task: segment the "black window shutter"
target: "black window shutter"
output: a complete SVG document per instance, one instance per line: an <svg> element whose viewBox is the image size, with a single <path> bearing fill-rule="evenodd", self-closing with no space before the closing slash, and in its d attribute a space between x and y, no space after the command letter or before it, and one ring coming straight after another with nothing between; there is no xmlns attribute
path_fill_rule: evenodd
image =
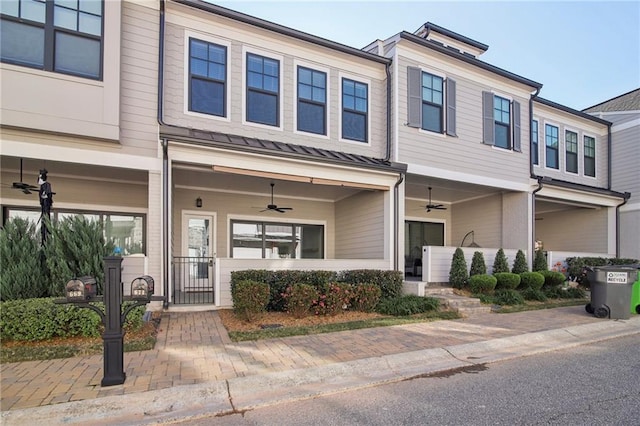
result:
<svg viewBox="0 0 640 426"><path fill-rule="evenodd" d="M408 67L407 81L408 91L408 110L407 125L410 127L420 128L422 125L422 83L421 85L422 72L420 68L412 67Z"/></svg>
<svg viewBox="0 0 640 426"><path fill-rule="evenodd" d="M446 122L446 134L450 136L457 136L456 131L456 82L450 78L446 78L446 109L447 115Z"/></svg>
<svg viewBox="0 0 640 426"><path fill-rule="evenodd" d="M494 100L493 93L483 91L482 93L483 113L483 144L494 145L495 143L494 110Z"/></svg>
<svg viewBox="0 0 640 426"><path fill-rule="evenodd" d="M513 140L513 150L518 152L522 152L521 147L521 126L520 103L516 101L513 101L513 127L514 131Z"/></svg>

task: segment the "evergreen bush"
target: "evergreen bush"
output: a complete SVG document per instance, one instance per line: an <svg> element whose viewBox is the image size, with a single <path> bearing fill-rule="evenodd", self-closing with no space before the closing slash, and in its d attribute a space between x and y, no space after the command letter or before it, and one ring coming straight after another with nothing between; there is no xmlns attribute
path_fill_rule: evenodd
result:
<svg viewBox="0 0 640 426"><path fill-rule="evenodd" d="M496 289L509 289L514 290L520 285L521 279L520 275L507 272L501 272L499 273L494 273L493 276L497 279Z"/></svg>
<svg viewBox="0 0 640 426"><path fill-rule="evenodd" d="M486 265L482 251L476 251L473 256L470 270L469 275L470 277L475 275L486 274L487 270Z"/></svg>
<svg viewBox="0 0 640 426"><path fill-rule="evenodd" d="M453 255L449 275L449 282L454 288L461 289L465 287L468 281L469 275L468 276L467 266L463 250L457 247Z"/></svg>
<svg viewBox="0 0 640 426"><path fill-rule="evenodd" d="M535 289L532 287L528 287L520 291L521 294L525 300L539 301L543 302L547 300L547 298L544 292L539 289Z"/></svg>
<svg viewBox="0 0 640 426"><path fill-rule="evenodd" d="M546 271L548 270L548 266L545 254L542 250L537 250L536 252L535 250L535 255L533 263L533 271L536 272Z"/></svg>
<svg viewBox="0 0 640 426"><path fill-rule="evenodd" d="M497 283L497 279L493 276L485 274L478 274L469 277L469 285L471 292L475 294L490 293L494 290Z"/></svg>
<svg viewBox="0 0 640 426"><path fill-rule="evenodd" d="M519 288L522 289L526 289L530 288L534 290L540 290L543 286L545 282L545 278L543 274L538 272L524 272L520 274L521 280Z"/></svg>
<svg viewBox="0 0 640 426"><path fill-rule="evenodd" d="M352 287L352 292L351 305L354 310L364 312L372 312L380 301L381 289L377 286L373 284L357 284Z"/></svg>
<svg viewBox="0 0 640 426"><path fill-rule="evenodd" d="M0 230L0 300L4 301L21 299L38 298L46 296L48 287L39 239L39 234L34 223L18 217L19 218L10 218Z"/></svg>
<svg viewBox="0 0 640 426"><path fill-rule="evenodd" d="M319 295L317 290L312 285L298 283L287 288L283 296L286 302L286 311L296 318L303 318L310 314L311 308L318 299Z"/></svg>
<svg viewBox="0 0 640 426"><path fill-rule="evenodd" d="M566 279L565 275L563 273L555 271L542 271L540 272L544 277L544 282L543 287L553 287L558 286L564 283Z"/></svg>
<svg viewBox="0 0 640 426"><path fill-rule="evenodd" d="M514 305L521 305L525 303L524 297L516 290L503 288L496 290L494 295L496 304L513 306Z"/></svg>
<svg viewBox="0 0 640 426"><path fill-rule="evenodd" d="M514 262L511 272L514 273L520 274L524 272L528 272L528 269L527 260L522 250L518 250Z"/></svg>
<svg viewBox="0 0 640 426"><path fill-rule="evenodd" d="M260 318L261 314L264 312L269 301L270 292L269 285L264 283L248 280L236 282L231 289L234 313L240 318L248 322L252 322Z"/></svg>
<svg viewBox="0 0 640 426"><path fill-rule="evenodd" d="M384 315L405 316L423 313L436 310L438 309L440 303L438 299L431 297L423 297L415 295L405 295L392 299L388 299L381 301L377 308L378 312Z"/></svg>
<svg viewBox="0 0 640 426"><path fill-rule="evenodd" d="M338 276L340 282L348 283L353 285L358 284L373 284L378 286L381 290L381 300L396 298L402 294L402 288L404 280L404 274L400 271L393 271L361 269L363 270L349 270L341 272Z"/></svg>
<svg viewBox="0 0 640 426"><path fill-rule="evenodd" d="M328 315L333 316L347 309L352 296L351 291L351 285L344 283L330 283L323 288L318 297L318 299L314 304L315 313L318 315Z"/></svg>
<svg viewBox="0 0 640 426"><path fill-rule="evenodd" d="M501 247L497 252L494 260L492 272L495 276L496 273L505 273L510 272L509 270L508 261L503 249Z"/></svg>

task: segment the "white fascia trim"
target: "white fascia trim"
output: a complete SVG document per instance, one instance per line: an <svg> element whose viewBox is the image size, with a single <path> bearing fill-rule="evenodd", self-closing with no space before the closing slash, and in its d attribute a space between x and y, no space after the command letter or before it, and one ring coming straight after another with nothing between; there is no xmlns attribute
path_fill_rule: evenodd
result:
<svg viewBox="0 0 640 426"><path fill-rule="evenodd" d="M639 126L640 128L640 116L639 118L623 123L617 125L613 124L611 128L612 132L615 132L625 130L634 127Z"/></svg>
<svg viewBox="0 0 640 426"><path fill-rule="evenodd" d="M516 191L526 192L530 192L531 186L528 181L520 183L512 181L488 177L479 176L474 174L453 171L432 167L413 164L407 164L407 174L414 174L426 176L435 176L440 179L444 179L461 182L498 188Z"/></svg>
<svg viewBox="0 0 640 426"><path fill-rule="evenodd" d="M12 156L35 159L43 159L54 161L102 166L117 167L129 169L162 172L162 159L150 157L125 154L105 150L103 151L27 143L3 139L0 151L0 155Z"/></svg>
<svg viewBox="0 0 640 426"><path fill-rule="evenodd" d="M596 206L609 207L615 207L621 204L621 199L618 197L601 194L588 193L577 190L573 190L568 188L562 188L549 186L545 185L537 194L538 196L548 198L553 198L561 200L581 203L586 204L591 204Z"/></svg>

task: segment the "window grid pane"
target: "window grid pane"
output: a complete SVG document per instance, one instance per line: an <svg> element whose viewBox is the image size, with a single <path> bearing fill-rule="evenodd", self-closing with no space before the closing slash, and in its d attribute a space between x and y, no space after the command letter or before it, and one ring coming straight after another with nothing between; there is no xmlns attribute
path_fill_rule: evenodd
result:
<svg viewBox="0 0 640 426"><path fill-rule="evenodd" d="M247 94L246 119L249 121L272 126L278 126L279 122L279 61L253 54L247 52Z"/></svg>
<svg viewBox="0 0 640 426"><path fill-rule="evenodd" d="M190 65L189 110L202 113L219 116L225 116L226 79L226 47L207 42L200 40L190 38L189 48L190 56Z"/></svg>
<svg viewBox="0 0 640 426"><path fill-rule="evenodd" d="M298 67L298 97L297 120L297 130L307 132L324 135L326 132L325 118L326 114L326 73L302 67Z"/></svg>
<svg viewBox="0 0 640 426"><path fill-rule="evenodd" d="M538 165L539 163L539 142L538 125L538 121L533 120L532 125L532 138L533 164Z"/></svg>
<svg viewBox="0 0 640 426"><path fill-rule="evenodd" d="M347 139L366 142L367 136L368 87L366 84L343 78L342 85L343 92L342 97L342 138Z"/></svg>
<svg viewBox="0 0 640 426"><path fill-rule="evenodd" d="M595 177L595 138L587 136L584 136L584 172L585 176Z"/></svg>
<svg viewBox="0 0 640 426"><path fill-rule="evenodd" d="M558 127L547 124L545 126L546 159L546 167L558 169Z"/></svg>

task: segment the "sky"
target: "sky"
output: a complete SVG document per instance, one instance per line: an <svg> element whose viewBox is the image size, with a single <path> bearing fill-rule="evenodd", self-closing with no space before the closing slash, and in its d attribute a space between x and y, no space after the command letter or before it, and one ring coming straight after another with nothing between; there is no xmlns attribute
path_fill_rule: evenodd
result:
<svg viewBox="0 0 640 426"><path fill-rule="evenodd" d="M378 39L385 39L402 31L415 32L423 23L430 22L487 45L489 49L479 58L486 62L542 84L541 97L578 110L586 108L636 89L640 87L640 1L473 1L322 1L314 0L281 1L271 0L255 1L239 0L221 1L209 0L212 3L352 47L361 48Z"/></svg>

